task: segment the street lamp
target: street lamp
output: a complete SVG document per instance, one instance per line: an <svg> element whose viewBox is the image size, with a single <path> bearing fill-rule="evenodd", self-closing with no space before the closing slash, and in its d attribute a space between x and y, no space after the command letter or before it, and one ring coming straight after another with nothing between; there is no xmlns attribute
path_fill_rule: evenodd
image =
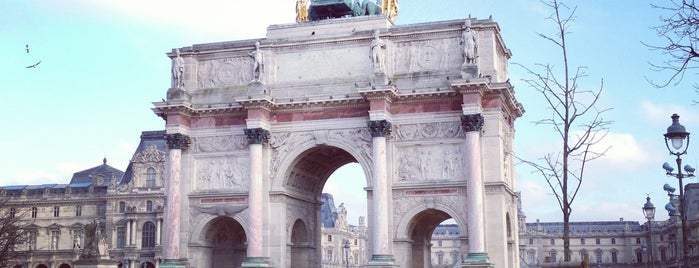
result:
<svg viewBox="0 0 699 268"><path fill-rule="evenodd" d="M683 252L682 259L685 268L689 268L689 252L687 232L687 219L684 192L683 178L689 177L693 177L694 168L687 165L684 168L687 174L682 174L681 165L682 161L680 156L686 154L689 142L689 134L684 127L679 122L679 115L675 114L671 115L672 123L667 129L667 133L664 134L666 146L671 154L676 156L677 169L678 169L677 173L672 173L673 169L668 163L664 163L663 166L668 176L672 176L678 178L679 188L679 196L680 206L679 211L681 220L682 236L682 248Z"/></svg>
<svg viewBox="0 0 699 268"><path fill-rule="evenodd" d="M650 202L650 197L646 197L647 202L644 205L642 209L645 217L648 221L649 234L648 241L648 262L650 263L650 267L653 268L654 266L653 254L652 229L652 221L654 218L655 213L655 209L654 205Z"/></svg>

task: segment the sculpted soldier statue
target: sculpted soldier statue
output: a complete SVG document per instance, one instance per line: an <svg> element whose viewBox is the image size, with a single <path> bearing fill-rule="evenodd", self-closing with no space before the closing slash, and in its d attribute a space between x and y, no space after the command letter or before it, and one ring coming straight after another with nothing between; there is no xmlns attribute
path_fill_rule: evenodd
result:
<svg viewBox="0 0 699 268"><path fill-rule="evenodd" d="M371 43L370 48L371 46L371 56L374 68L374 73L378 74L379 73L385 73L385 58L384 60L385 55L384 51L386 47L386 42L379 38L379 31L374 29L373 36L374 38Z"/></svg>
<svg viewBox="0 0 699 268"><path fill-rule="evenodd" d="M262 74L264 71L264 54L265 53L260 50L260 44L259 41L255 42L255 50L249 53L251 54L249 54L253 59L253 81L255 81L259 82Z"/></svg>
<svg viewBox="0 0 699 268"><path fill-rule="evenodd" d="M475 34L477 33L470 28L470 21L467 20L465 23L465 28L462 34L462 40L464 47L463 56L464 54L464 65L469 64L475 64L477 56L477 44Z"/></svg>
<svg viewBox="0 0 699 268"><path fill-rule="evenodd" d="M180 49L175 49L176 57L172 59L172 72L173 88L179 88L183 86L184 85L183 81L184 65L184 60L180 55Z"/></svg>

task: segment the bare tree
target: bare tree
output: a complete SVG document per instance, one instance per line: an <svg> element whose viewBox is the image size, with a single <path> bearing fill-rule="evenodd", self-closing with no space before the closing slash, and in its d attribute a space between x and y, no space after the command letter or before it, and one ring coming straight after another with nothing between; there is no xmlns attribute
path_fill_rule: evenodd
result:
<svg viewBox="0 0 699 268"><path fill-rule="evenodd" d="M654 50L658 50L665 56L663 61L658 63L650 63L651 69L655 71L668 72L672 75L664 82L659 82L648 80L651 84L657 87L665 87L671 84L677 85L682 81L687 71L693 69L699 68L699 37L698 33L699 27L699 10L695 4L695 0L671 0L669 1L664 1L665 5L659 5L653 4L650 6L670 15L665 16L661 15L659 17L660 25L652 27L658 36L665 40L665 45L652 45L645 43L644 44ZM699 91L699 84L695 83L694 88Z"/></svg>
<svg viewBox="0 0 699 268"><path fill-rule="evenodd" d="M573 203L582 185L585 169L587 163L602 156L609 148L596 151L592 147L599 143L608 133L608 126L613 122L602 119L602 114L609 109L597 109L597 104L603 89L603 80L597 89L582 89L578 82L582 78L587 76L584 71L584 67L571 68L567 48L567 29L574 20L575 8L570 8L556 0L544 3L553 10L552 15L547 18L556 24L556 32L552 35L538 33L539 36L554 44L560 53L563 72L555 69L554 65L548 64L536 64L536 70L521 65L532 78L523 80L531 87L540 93L548 105L547 109L551 111L551 117L536 121L535 125L542 125L551 126L560 139L561 151L549 153L536 160L518 159L533 168L535 173L544 177L553 194L557 200L563 215L563 228L564 260L569 262L571 258L570 245L569 224Z"/></svg>
<svg viewBox="0 0 699 268"><path fill-rule="evenodd" d="M22 248L26 245L28 237L28 232L24 224L21 220L23 216L24 212L17 208L10 206L6 200L0 200L0 268L8 268L15 264L12 262L18 260L22 252Z"/></svg>

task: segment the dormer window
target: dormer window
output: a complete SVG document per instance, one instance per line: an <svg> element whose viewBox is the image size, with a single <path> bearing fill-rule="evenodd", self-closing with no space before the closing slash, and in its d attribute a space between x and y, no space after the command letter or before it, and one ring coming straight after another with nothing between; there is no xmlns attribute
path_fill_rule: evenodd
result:
<svg viewBox="0 0 699 268"><path fill-rule="evenodd" d="M145 186L151 188L155 187L156 185L156 177L157 173L155 169L151 167L147 169L146 174L146 179Z"/></svg>

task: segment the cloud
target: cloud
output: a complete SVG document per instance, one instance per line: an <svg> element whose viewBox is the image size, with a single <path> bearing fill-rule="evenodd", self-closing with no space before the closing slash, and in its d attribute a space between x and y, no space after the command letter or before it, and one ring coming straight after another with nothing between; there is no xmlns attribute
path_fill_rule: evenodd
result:
<svg viewBox="0 0 699 268"><path fill-rule="evenodd" d="M654 161L653 154L650 153L647 146L641 146L636 139L634 135L627 133L610 133L598 143L591 147L591 151L602 152L608 148L608 149L603 157L594 161L595 167L607 170L614 170L618 171L631 170L636 170L639 166L643 166L653 162Z"/></svg>
<svg viewBox="0 0 699 268"><path fill-rule="evenodd" d="M666 125L670 125L671 121L670 116L675 113L681 116L681 122L684 126L688 123L693 124L699 123L699 118L690 116L682 117L682 115L692 115L696 114L696 110L688 109L686 105L672 104L662 104L656 103L646 100L641 102L640 106L642 117L646 119L646 120L655 124Z"/></svg>

